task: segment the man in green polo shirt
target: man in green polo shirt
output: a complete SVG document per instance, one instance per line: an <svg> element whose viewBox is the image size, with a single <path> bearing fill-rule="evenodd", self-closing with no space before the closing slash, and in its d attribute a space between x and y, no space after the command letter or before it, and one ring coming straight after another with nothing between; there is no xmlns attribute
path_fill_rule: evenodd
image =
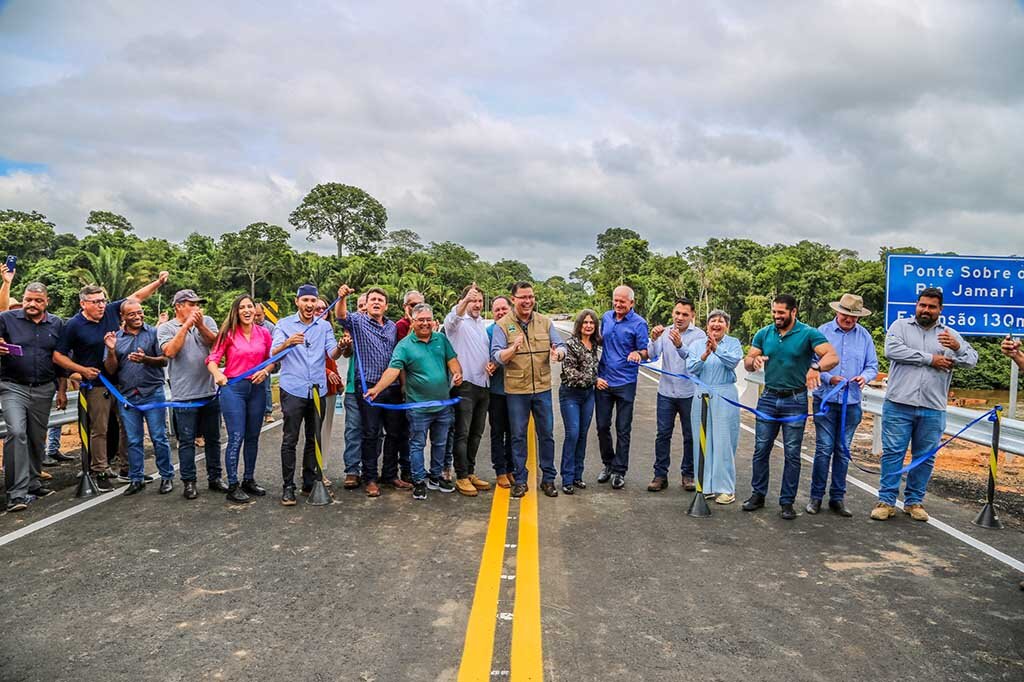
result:
<svg viewBox="0 0 1024 682"><path fill-rule="evenodd" d="M395 347L388 367L377 384L366 392L365 397L372 401L378 394L397 380L402 370L406 372L405 388L407 401L411 403L422 403L448 400L450 387L461 385L462 371L456 354L447 337L433 331L434 318L432 308L422 302L412 309L412 333L403 338ZM443 479L442 474L448 434L454 419L451 406L412 407L409 411L410 435L409 443L414 499L421 500L426 499L428 488L447 493L454 491L452 483ZM425 471L424 454L428 432L431 443L431 459L429 477Z"/></svg>
<svg viewBox="0 0 1024 682"><path fill-rule="evenodd" d="M747 372L765 370L765 389L758 401L758 411L771 419L757 418L752 471L752 494L742 505L743 511L753 511L764 506L769 479L769 458L780 428L783 432L784 456L783 477L779 501L783 520L794 520L797 515L793 506L798 488L801 464L800 454L807 413L808 392L820 386L820 371L835 368L839 360L835 351L821 332L797 320L797 303L794 297L783 294L776 296L772 304L773 324L760 329L755 335L744 363ZM774 418L798 417L794 421L780 422Z"/></svg>

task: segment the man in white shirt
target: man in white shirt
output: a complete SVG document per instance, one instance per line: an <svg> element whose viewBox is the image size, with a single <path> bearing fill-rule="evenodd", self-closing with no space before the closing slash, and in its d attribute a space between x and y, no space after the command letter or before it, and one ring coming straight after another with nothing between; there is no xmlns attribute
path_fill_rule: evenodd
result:
<svg viewBox="0 0 1024 682"><path fill-rule="evenodd" d="M456 489L463 495L476 496L479 490L490 490L491 484L475 476L475 464L477 451L487 419L489 398L489 353L490 341L487 332L487 323L481 316L484 296L474 283L463 290L460 301L452 309L444 320L444 331L456 352L463 371L463 382L451 390L451 396L462 398L455 406L454 464L456 475Z"/></svg>

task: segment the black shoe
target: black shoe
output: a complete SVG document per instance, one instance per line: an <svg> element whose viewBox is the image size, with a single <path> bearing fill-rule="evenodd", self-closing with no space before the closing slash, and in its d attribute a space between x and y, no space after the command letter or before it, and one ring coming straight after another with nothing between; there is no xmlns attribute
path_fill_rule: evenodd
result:
<svg viewBox="0 0 1024 682"><path fill-rule="evenodd" d="M61 462L77 461L80 459L78 457L67 455L63 453L58 452L51 455L50 457L54 460Z"/></svg>
<svg viewBox="0 0 1024 682"><path fill-rule="evenodd" d="M413 483L412 476L410 472L402 472L400 476L400 480L409 483Z"/></svg>
<svg viewBox="0 0 1024 682"><path fill-rule="evenodd" d="M208 489L211 491L226 493L229 491L229 486L225 484L222 480L218 478L219 479L209 479L208 484Z"/></svg>
<svg viewBox="0 0 1024 682"><path fill-rule="evenodd" d="M299 494L305 497L307 497L311 494L312 490L312 487L308 487L303 486L300 490Z"/></svg>
<svg viewBox="0 0 1024 682"><path fill-rule="evenodd" d="M587 484L582 480L577 480L572 483L573 487L579 490L583 490L587 488Z"/></svg>
<svg viewBox="0 0 1024 682"><path fill-rule="evenodd" d="M811 499L807 505L805 509L806 512L813 515L819 513L821 508L821 499Z"/></svg>
<svg viewBox="0 0 1024 682"><path fill-rule="evenodd" d="M107 492L111 492L114 488L105 478L101 478L98 476L93 476L94 481L95 489L102 493Z"/></svg>
<svg viewBox="0 0 1024 682"><path fill-rule="evenodd" d="M8 512L15 512L22 511L28 508L29 504L29 500L25 497L13 498L8 502L6 510Z"/></svg>
<svg viewBox="0 0 1024 682"><path fill-rule="evenodd" d="M427 488L425 480L414 483L412 498L416 500L423 500L427 499Z"/></svg>
<svg viewBox="0 0 1024 682"><path fill-rule="evenodd" d="M197 489L195 481L185 481L183 494L184 498L189 500L196 499L198 496Z"/></svg>
<svg viewBox="0 0 1024 682"><path fill-rule="evenodd" d="M558 497L558 492L553 482L541 482L540 488L544 495L548 497Z"/></svg>
<svg viewBox="0 0 1024 682"><path fill-rule="evenodd" d="M842 517L849 518L853 516L853 513L846 508L843 500L830 500L828 506L831 511Z"/></svg>
<svg viewBox="0 0 1024 682"><path fill-rule="evenodd" d="M47 456L41 461L41 465L45 467L50 467L59 466L61 462L56 459L49 456Z"/></svg>
<svg viewBox="0 0 1024 682"><path fill-rule="evenodd" d="M743 511L753 511L764 507L765 501L764 496L757 493L752 493L750 497L743 503L741 507Z"/></svg>
<svg viewBox="0 0 1024 682"><path fill-rule="evenodd" d="M798 517L792 504L782 504L781 507L780 515L782 519L787 520L793 520Z"/></svg>
<svg viewBox="0 0 1024 682"><path fill-rule="evenodd" d="M562 492L567 495L573 495L575 492L574 486L570 484L571 485L562 485Z"/></svg>
<svg viewBox="0 0 1024 682"><path fill-rule="evenodd" d="M39 488L29 491L30 494L38 498L46 497L50 495L55 494L55 491L44 486L40 486Z"/></svg>
<svg viewBox="0 0 1024 682"><path fill-rule="evenodd" d="M115 476L116 480L120 482L130 483L129 470L126 468L122 468ZM101 477L105 478L110 476L105 472L101 472L95 475L95 477L98 481Z"/></svg>
<svg viewBox="0 0 1024 682"><path fill-rule="evenodd" d="M236 483L229 486L226 498L228 501L236 503L243 503L251 501L252 498Z"/></svg>
<svg viewBox="0 0 1024 682"><path fill-rule="evenodd" d="M522 498L527 493L528 489L528 485L524 483L517 483L512 487L511 492L511 497L516 498Z"/></svg>
<svg viewBox="0 0 1024 682"><path fill-rule="evenodd" d="M144 474L143 477L143 484L147 484L154 481L155 479L154 475Z"/></svg>
<svg viewBox="0 0 1024 682"><path fill-rule="evenodd" d="M127 496L134 495L143 491L146 485L141 481L131 481L127 487L124 491L123 495Z"/></svg>
<svg viewBox="0 0 1024 682"><path fill-rule="evenodd" d="M253 480L243 480L241 487L243 491L253 496L261 497L266 495L266 490L260 486Z"/></svg>
<svg viewBox="0 0 1024 682"><path fill-rule="evenodd" d="M173 491L173 479L162 479L158 491L160 495L167 494Z"/></svg>
<svg viewBox="0 0 1024 682"><path fill-rule="evenodd" d="M616 473L612 475L611 480L611 487L614 489L622 489L625 484L625 479L623 474Z"/></svg>
<svg viewBox="0 0 1024 682"><path fill-rule="evenodd" d="M281 506L294 506L296 503L295 490L294 486L286 486L283 490L281 501Z"/></svg>
<svg viewBox="0 0 1024 682"><path fill-rule="evenodd" d="M602 484L608 482L612 476L612 472L610 468L606 466L598 476L597 478L597 482Z"/></svg>
<svg viewBox="0 0 1024 682"><path fill-rule="evenodd" d="M454 484L450 481L443 478L433 478L428 476L425 482L426 487L430 490L436 490L445 493L450 493L454 492L455 488Z"/></svg>

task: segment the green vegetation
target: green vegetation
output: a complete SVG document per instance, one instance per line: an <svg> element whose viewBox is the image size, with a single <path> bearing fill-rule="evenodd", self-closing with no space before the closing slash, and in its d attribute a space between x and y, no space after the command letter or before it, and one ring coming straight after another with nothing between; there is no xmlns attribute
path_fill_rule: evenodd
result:
<svg viewBox="0 0 1024 682"><path fill-rule="evenodd" d="M160 269L171 273L167 287L145 303L150 319L168 304L168 295L181 288L192 288L209 299L206 312L221 320L235 295L249 293L259 300L275 300L289 310L298 283L317 284L330 301L342 281L359 290L378 285L389 293L393 319L401 315L400 297L408 289L417 289L442 312L452 307L463 287L474 281L490 295L507 292L513 281L535 279L526 263L508 258L490 264L461 245L449 241L424 243L413 229L386 230L387 210L375 199L357 187L331 183L316 186L290 216L290 223L313 238L325 236L335 239L338 255L328 256L292 248L288 229L259 221L217 239L192 231L179 244L156 238L142 239L127 218L108 211L91 211L85 225L86 237L57 232L56 226L40 213L0 209L0 256L13 253L20 258L14 293L30 281L41 280L51 289L51 311L66 316L78 309L77 290L84 283L101 283L114 299L155 278ZM711 309L722 308L732 315L732 333L746 343L760 326L770 323L769 302L778 293L791 293L800 301L800 319L815 326L833 317L828 304L845 292L859 293L874 314L863 321L880 347L884 339L885 257L890 252L921 252L913 247L882 248L877 259L861 260L855 252L809 241L768 245L745 239L708 239L706 243L669 254L652 251L648 241L631 228L611 227L596 236L596 254L588 255L568 277L554 276L534 284L540 311L572 314L584 307L607 310L614 287L624 283L636 290L637 310L653 324L669 322L674 298L685 295L695 301L701 321ZM1005 388L1008 381L1007 363L999 353L997 339L972 339L982 358L976 370L956 372L956 386L964 388Z"/></svg>

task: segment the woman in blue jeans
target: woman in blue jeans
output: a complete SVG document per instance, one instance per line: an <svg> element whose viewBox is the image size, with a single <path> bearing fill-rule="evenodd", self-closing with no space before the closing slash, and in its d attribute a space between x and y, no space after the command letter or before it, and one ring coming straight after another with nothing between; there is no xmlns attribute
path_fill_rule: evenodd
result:
<svg viewBox="0 0 1024 682"><path fill-rule="evenodd" d="M271 368L267 367L238 382L228 384L229 379L242 375L251 368L260 364L270 356L271 336L267 330L254 322L256 307L251 297L242 294L233 302L227 318L207 359L207 366L220 389L220 404L228 436L225 464L229 487L227 500L240 503L250 501L250 495L263 496L267 492L254 479L260 432L264 416L266 396L262 383L267 379ZM244 444L245 476L240 486L237 474L239 454ZM223 371L218 365L224 360Z"/></svg>
<svg viewBox="0 0 1024 682"><path fill-rule="evenodd" d="M594 411L598 361L598 350L601 344L598 317L593 310L585 309L576 316L572 337L566 342L566 353L561 365L561 383L559 389L559 403L564 429L564 438L561 461L562 492L571 495L578 489L583 489L587 486L582 479L588 432Z"/></svg>

